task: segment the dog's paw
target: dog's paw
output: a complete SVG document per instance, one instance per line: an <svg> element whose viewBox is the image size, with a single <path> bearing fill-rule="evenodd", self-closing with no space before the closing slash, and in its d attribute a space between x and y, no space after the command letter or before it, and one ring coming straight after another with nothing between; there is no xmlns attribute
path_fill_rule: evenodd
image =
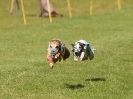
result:
<svg viewBox="0 0 133 99"><path fill-rule="evenodd" d="M52 68L53 68L54 62L54 61L53 57L49 56L47 58L49 66Z"/></svg>
<svg viewBox="0 0 133 99"><path fill-rule="evenodd" d="M74 61L78 61L78 59L75 55L74 60Z"/></svg>
<svg viewBox="0 0 133 99"><path fill-rule="evenodd" d="M55 63L49 63L50 68L52 69L54 64Z"/></svg>
<svg viewBox="0 0 133 99"><path fill-rule="evenodd" d="M58 53L55 55L55 59L58 59L56 58L60 57L60 53Z"/></svg>

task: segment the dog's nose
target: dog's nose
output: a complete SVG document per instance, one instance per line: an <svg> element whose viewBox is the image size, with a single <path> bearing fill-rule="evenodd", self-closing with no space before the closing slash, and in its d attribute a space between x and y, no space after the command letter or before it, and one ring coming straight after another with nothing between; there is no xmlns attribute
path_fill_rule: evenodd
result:
<svg viewBox="0 0 133 99"><path fill-rule="evenodd" d="M52 52L55 52L53 49Z"/></svg>
<svg viewBox="0 0 133 99"><path fill-rule="evenodd" d="M53 55L55 54L55 50L52 49L50 53Z"/></svg>

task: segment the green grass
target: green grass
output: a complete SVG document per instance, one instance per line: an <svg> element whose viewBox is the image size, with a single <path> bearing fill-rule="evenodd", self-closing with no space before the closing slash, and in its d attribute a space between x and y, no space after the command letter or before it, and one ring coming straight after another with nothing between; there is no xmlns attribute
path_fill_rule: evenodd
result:
<svg viewBox="0 0 133 99"><path fill-rule="evenodd" d="M86 12L86 9L78 13L79 9L73 11L77 11L71 20L66 13L66 8L62 8L61 2L60 0L59 4L61 8L57 7L65 16L61 18L54 18L53 23L49 23L49 20L46 18L39 18L36 16L29 16L32 15L37 15L37 10L27 9L30 7L35 9L35 0L32 0L31 3L26 4L27 14L27 19L28 23L25 27L22 22L21 16L12 16L8 15L8 9L7 0L2 0L4 1L0 1L0 61L0 99L132 99L133 95L133 30L133 17L133 9L132 0L125 0L125 6L123 3L123 7L119 12L116 8L112 8L114 5L110 3L111 6L107 6L108 9L105 9L105 6L100 6L100 4L108 4L107 1L101 0L96 2L94 15L90 17ZM95 55L95 59L91 61L78 62L74 62L72 54L68 60L56 63L54 68L50 69L47 63L46 57L47 51L48 41L53 38L59 38L65 43L67 47L71 50L70 44L80 39L84 39L91 42L92 45L97 49ZM82 0L78 0L80 1L73 0L73 5L75 9L76 4L81 4ZM57 1L53 1L54 5L58 5ZM63 4L65 3L63 0ZM112 1L108 0L110 2Z"/></svg>

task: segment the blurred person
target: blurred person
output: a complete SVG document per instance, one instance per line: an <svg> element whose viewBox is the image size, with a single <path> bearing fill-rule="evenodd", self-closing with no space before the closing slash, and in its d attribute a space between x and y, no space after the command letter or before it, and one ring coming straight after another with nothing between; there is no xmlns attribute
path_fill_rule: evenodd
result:
<svg viewBox="0 0 133 99"><path fill-rule="evenodd" d="M47 0L38 0L39 6L39 16L41 17L45 16L43 17L48 17L49 15L48 7L48 3ZM11 0L10 14L13 15L17 15L18 14L19 6L19 0ZM57 12L54 8L52 4L49 2L51 16L54 17L59 16L63 16Z"/></svg>
<svg viewBox="0 0 133 99"><path fill-rule="evenodd" d="M19 8L19 4L18 0L11 0L11 1L10 14L13 15L17 15Z"/></svg>
<svg viewBox="0 0 133 99"><path fill-rule="evenodd" d="M45 16L43 17L48 17L49 15L48 4L47 0L38 0L39 4L39 8L40 12L39 16L41 17ZM54 8L53 6L49 1L50 10L51 16L54 17L58 16L62 16L63 15L59 14Z"/></svg>

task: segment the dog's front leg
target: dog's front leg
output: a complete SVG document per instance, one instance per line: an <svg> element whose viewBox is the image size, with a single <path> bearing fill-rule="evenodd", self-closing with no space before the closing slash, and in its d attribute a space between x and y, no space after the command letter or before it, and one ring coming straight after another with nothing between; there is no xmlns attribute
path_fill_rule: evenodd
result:
<svg viewBox="0 0 133 99"><path fill-rule="evenodd" d="M81 62L85 57L85 52L81 52L80 59Z"/></svg>
<svg viewBox="0 0 133 99"><path fill-rule="evenodd" d="M47 60L50 67L53 68L54 62L54 60L52 56L51 55L47 55Z"/></svg>
<svg viewBox="0 0 133 99"><path fill-rule="evenodd" d="M57 53L55 56L55 60L56 58L60 63L61 59L61 53Z"/></svg>
<svg viewBox="0 0 133 99"><path fill-rule="evenodd" d="M60 55L60 53L58 53L55 55L55 59L57 59Z"/></svg>

